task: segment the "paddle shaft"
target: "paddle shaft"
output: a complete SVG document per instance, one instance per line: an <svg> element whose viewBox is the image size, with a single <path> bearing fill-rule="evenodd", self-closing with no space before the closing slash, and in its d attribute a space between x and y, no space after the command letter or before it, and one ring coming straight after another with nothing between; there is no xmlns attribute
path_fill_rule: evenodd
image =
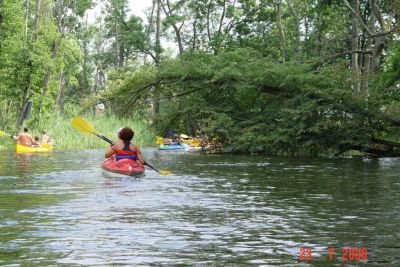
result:
<svg viewBox="0 0 400 267"><path fill-rule="evenodd" d="M160 173L160 171L152 166L146 162L145 161L145 165L146 165L155 171L159 173Z"/></svg>
<svg viewBox="0 0 400 267"><path fill-rule="evenodd" d="M105 141L109 143L109 144L113 144L113 141L109 139L101 134L96 132L96 134L95 135Z"/></svg>

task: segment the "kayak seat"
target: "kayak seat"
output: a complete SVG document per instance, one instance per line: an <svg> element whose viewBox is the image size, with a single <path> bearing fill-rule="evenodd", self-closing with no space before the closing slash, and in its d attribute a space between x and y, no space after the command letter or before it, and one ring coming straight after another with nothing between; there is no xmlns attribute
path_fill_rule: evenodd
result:
<svg viewBox="0 0 400 267"><path fill-rule="evenodd" d="M135 155L127 155L123 156L115 156L116 160L117 161L118 161L122 159L126 159L137 160L137 156Z"/></svg>

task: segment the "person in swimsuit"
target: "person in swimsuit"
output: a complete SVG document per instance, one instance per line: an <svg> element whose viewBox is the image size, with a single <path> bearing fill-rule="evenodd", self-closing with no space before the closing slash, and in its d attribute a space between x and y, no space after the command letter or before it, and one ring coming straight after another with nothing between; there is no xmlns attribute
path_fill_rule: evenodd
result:
<svg viewBox="0 0 400 267"><path fill-rule="evenodd" d="M19 144L25 146L31 146L36 144L36 142L33 138L28 132L28 128L25 127L24 130L24 132L19 134L18 136L13 136L13 139Z"/></svg>
<svg viewBox="0 0 400 267"><path fill-rule="evenodd" d="M134 131L130 128L126 127L121 129L118 132L118 138L119 138L111 147L106 150L105 154L105 158L108 158L112 156L116 156L117 160L121 158L129 158L137 160L140 164L145 164L145 161L139 147L138 147L131 143L131 141L134 135Z"/></svg>
<svg viewBox="0 0 400 267"><path fill-rule="evenodd" d="M45 130L42 130L42 134L41 139L42 144L49 144L53 145L54 143L54 141L50 138Z"/></svg>

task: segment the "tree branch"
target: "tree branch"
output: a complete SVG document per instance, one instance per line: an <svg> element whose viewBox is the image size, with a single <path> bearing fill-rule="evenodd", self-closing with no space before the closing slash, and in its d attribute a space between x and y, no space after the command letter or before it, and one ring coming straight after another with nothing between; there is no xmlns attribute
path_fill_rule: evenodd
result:
<svg viewBox="0 0 400 267"><path fill-rule="evenodd" d="M375 138L371 138L371 140L373 143L387 145L387 146L398 147L400 148L400 143L395 142L391 141L384 140Z"/></svg>
<svg viewBox="0 0 400 267"><path fill-rule="evenodd" d="M301 63L311 63L320 61L323 62L328 59L335 58L336 58L343 55L356 53L363 54L372 54L372 51L366 50L368 51L359 50L356 50L352 51L347 51L333 54L322 57L316 59L305 61L301 61Z"/></svg>
<svg viewBox="0 0 400 267"><path fill-rule="evenodd" d="M389 34L393 32L394 30L394 29L384 32L377 33L373 33L368 27L357 12L352 8L347 0L343 0L345 6L351 11L353 15L357 17L358 20L361 25L366 31L369 36L374 37L378 37L380 36ZM381 29L384 30L384 28ZM374 7L373 9L375 9ZM376 7L376 4L375 5Z"/></svg>
<svg viewBox="0 0 400 267"><path fill-rule="evenodd" d="M352 8L347 0L343 0L344 4L358 20L361 25L367 32L370 36L374 36L374 34L368 27L365 23L360 16L361 15Z"/></svg>

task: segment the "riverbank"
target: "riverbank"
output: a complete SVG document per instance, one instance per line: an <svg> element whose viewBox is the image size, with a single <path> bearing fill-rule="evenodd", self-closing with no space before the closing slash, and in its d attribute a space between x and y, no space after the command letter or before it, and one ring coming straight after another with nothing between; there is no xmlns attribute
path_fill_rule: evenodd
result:
<svg viewBox="0 0 400 267"><path fill-rule="evenodd" d="M50 137L55 140L57 150L91 149L96 148L102 148L108 145L103 140L93 135L84 134L79 132L72 127L70 122L71 118L56 117L52 121L45 123L41 128L28 127L32 136L40 136L41 134L42 128L45 129ZM130 127L135 130L134 143L140 146L149 146L154 144L155 134L146 122L132 119L120 118L112 116L102 116L97 118L91 117L87 117L88 121L94 125L95 129L110 139L117 139L117 130L122 127ZM10 138L4 137L0 139L0 151L14 150L14 143Z"/></svg>

